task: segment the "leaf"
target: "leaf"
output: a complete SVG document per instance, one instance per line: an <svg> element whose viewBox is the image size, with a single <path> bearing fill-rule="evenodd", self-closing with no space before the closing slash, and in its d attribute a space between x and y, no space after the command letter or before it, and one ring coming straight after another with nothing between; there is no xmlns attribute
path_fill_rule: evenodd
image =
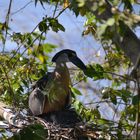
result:
<svg viewBox="0 0 140 140"><path fill-rule="evenodd" d="M69 4L69 0L64 0L63 7L63 8L67 8L68 7L70 3Z"/></svg>
<svg viewBox="0 0 140 140"><path fill-rule="evenodd" d="M94 114L94 117L99 119L100 117L101 119L101 115L100 112L98 108L95 109L90 111Z"/></svg>
<svg viewBox="0 0 140 140"><path fill-rule="evenodd" d="M115 19L113 18L109 18L106 23L108 26L112 26L115 22Z"/></svg>
<svg viewBox="0 0 140 140"><path fill-rule="evenodd" d="M78 1L78 5L79 7L83 7L85 4L85 0L76 0Z"/></svg>
<svg viewBox="0 0 140 140"><path fill-rule="evenodd" d="M38 56L39 60L43 63L45 62L45 58L44 55L40 54Z"/></svg>
<svg viewBox="0 0 140 140"><path fill-rule="evenodd" d="M65 28L60 24L58 24L59 29L64 32L65 30Z"/></svg>
<svg viewBox="0 0 140 140"><path fill-rule="evenodd" d="M139 102L140 100L138 95L134 95L136 96L133 96L132 100L132 104L135 105L139 104Z"/></svg>
<svg viewBox="0 0 140 140"><path fill-rule="evenodd" d="M105 24L101 25L101 26L97 28L97 32L98 36L102 36L105 32L107 27L107 24Z"/></svg>
<svg viewBox="0 0 140 140"><path fill-rule="evenodd" d="M65 28L59 23L57 19L53 18L48 18L49 25L52 29L53 31L58 32L59 30L64 31L65 31Z"/></svg>
<svg viewBox="0 0 140 140"><path fill-rule="evenodd" d="M45 129L39 124L35 124L31 125L22 129L20 132L20 133L15 134L14 136L9 139L10 140L14 140L12 139L17 140L29 140L27 139L34 140L44 140L45 139L47 135L47 131L45 131Z"/></svg>
<svg viewBox="0 0 140 140"><path fill-rule="evenodd" d="M38 26L38 27L41 32L46 32L49 28L46 23L46 20L44 20L40 22Z"/></svg>
<svg viewBox="0 0 140 140"><path fill-rule="evenodd" d="M82 93L77 89L73 87L71 87L72 92L78 95L82 95Z"/></svg>
<svg viewBox="0 0 140 140"><path fill-rule="evenodd" d="M52 52L56 47L57 49L57 46L53 44L47 43L42 45L43 46L43 50L45 53L49 53Z"/></svg>
<svg viewBox="0 0 140 140"><path fill-rule="evenodd" d="M117 100L116 96L112 93L111 95L110 93L110 99L112 102L112 103L116 105L117 104Z"/></svg>
<svg viewBox="0 0 140 140"><path fill-rule="evenodd" d="M87 68L84 72L85 75L91 78L93 78L95 74L95 70L92 65L88 65L90 66L87 66Z"/></svg>
<svg viewBox="0 0 140 140"><path fill-rule="evenodd" d="M108 124L113 125L113 122L110 121L106 119L99 119L98 122L100 125Z"/></svg>

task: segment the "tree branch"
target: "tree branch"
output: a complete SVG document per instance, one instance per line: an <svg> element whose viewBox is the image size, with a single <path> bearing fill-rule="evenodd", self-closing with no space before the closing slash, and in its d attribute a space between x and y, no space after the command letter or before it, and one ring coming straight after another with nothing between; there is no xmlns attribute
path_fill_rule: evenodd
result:
<svg viewBox="0 0 140 140"><path fill-rule="evenodd" d="M127 57L129 58L131 62L135 65L136 62L139 55L140 50L139 43L140 45L140 41L134 32L123 22L124 26L125 26L124 31L125 34L124 35L122 40L118 32L114 33L114 36L116 36L112 39L114 43L122 49ZM105 0L106 6L106 8L104 12L103 12L99 15L97 10L95 11L91 10L92 13L99 19L106 20L112 17L115 11L119 12L119 10L115 8L106 0ZM130 15L138 21L136 22L140 22L140 16L134 14ZM88 3L89 7L91 7L90 3Z"/></svg>

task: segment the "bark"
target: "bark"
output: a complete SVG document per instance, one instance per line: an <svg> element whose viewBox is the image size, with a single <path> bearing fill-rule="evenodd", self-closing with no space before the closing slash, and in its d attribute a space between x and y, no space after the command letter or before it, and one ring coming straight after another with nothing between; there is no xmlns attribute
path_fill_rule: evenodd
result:
<svg viewBox="0 0 140 140"><path fill-rule="evenodd" d="M21 128L26 125L29 124L19 112L17 113L18 112L14 112L9 108L11 107L9 107L3 103L1 101L0 103L0 117L7 121L8 123L9 124L13 126L15 126L19 128Z"/></svg>

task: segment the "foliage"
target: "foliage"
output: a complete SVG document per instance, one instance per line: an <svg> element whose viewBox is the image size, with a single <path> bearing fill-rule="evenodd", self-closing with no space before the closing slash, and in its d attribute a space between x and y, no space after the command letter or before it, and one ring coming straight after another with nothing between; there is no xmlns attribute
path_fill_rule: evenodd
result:
<svg viewBox="0 0 140 140"><path fill-rule="evenodd" d="M28 94L30 91L30 86L32 82L38 79L45 74L48 69L47 67L50 63L50 59L49 54L55 50L56 46L52 44L45 43L45 36L49 30L56 32L63 31L64 33L65 29L59 22L58 17L68 8L73 11L76 16L80 15L86 17L85 28L83 32L83 36L88 35L92 35L96 40L100 42L104 51L104 61L102 64L100 63L93 64L93 63L87 65L87 70L83 72L85 75L83 79L91 78L95 81L108 80L111 84L103 89L101 93L102 99L97 104L96 108L92 109L85 108L80 102L74 99L74 105L76 109L86 121L93 122L94 126L96 126L103 131L103 135L109 133L112 139L122 139L126 134L126 138L127 137L131 136L134 131L135 126L136 120L137 112L140 112L138 108L139 104L139 95L137 95L136 88L139 83L137 83L136 79L132 77L127 73L132 65L131 61L125 56L125 52L120 46L120 40L123 40L125 36L129 35L127 31L130 29L134 31L139 24L139 19L135 13L134 3L136 6L137 2L132 0L101 0L99 1L93 0L35 0L35 5L40 3L44 7L45 3L53 5L56 9L55 9L52 17L45 16L42 19L31 33L24 33L16 32L9 34L7 33L11 32L7 19L4 23L0 22L0 39L4 46L9 37L11 41L17 44L17 49L9 52L5 52L3 46L3 50L0 55L0 77L1 75L0 86L1 100L13 105L18 108L22 108L27 107L27 102ZM101 102L103 101L116 107L116 110L114 110L114 114L116 114L118 108L122 103L123 109L120 113L119 120L116 122L113 117L113 120L108 120L102 117L99 107ZM70 87L74 94L74 97L82 93L74 87ZM55 13L58 5L63 6L62 10L56 17ZM27 135L30 130L25 128ZM79 76L78 79L80 81L82 76ZM37 29L40 31L38 32L34 31ZM36 128L31 126L31 130L32 129Z"/></svg>
<svg viewBox="0 0 140 140"><path fill-rule="evenodd" d="M11 140L23 140L27 139L38 140L44 140L45 139L47 135L47 130L46 132L42 125L38 124L34 124L32 125L31 125L27 127L23 128L23 130L19 131L21 132L17 134L10 138L8 139Z"/></svg>

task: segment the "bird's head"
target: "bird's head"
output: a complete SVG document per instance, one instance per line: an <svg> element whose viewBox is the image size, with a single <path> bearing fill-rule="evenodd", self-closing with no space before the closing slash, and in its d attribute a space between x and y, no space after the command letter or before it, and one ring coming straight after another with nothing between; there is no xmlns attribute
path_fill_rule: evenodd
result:
<svg viewBox="0 0 140 140"><path fill-rule="evenodd" d="M85 69L86 71L86 67L85 64L81 61L80 57L79 59L75 51L69 49L65 49L61 51L55 54L56 55L52 58L52 62L58 63L62 63L71 62L78 67L84 71Z"/></svg>

